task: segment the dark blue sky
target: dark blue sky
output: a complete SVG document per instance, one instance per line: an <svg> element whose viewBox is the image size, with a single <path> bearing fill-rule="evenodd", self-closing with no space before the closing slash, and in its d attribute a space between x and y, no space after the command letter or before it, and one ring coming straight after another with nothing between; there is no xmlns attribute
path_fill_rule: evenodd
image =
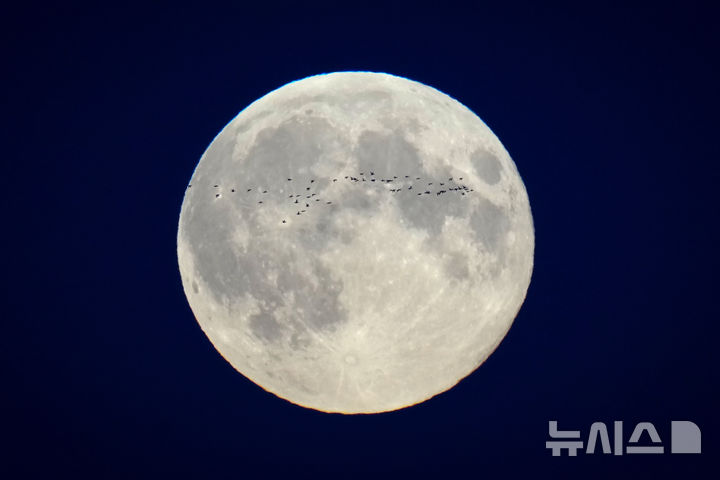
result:
<svg viewBox="0 0 720 480"><path fill-rule="evenodd" d="M154 2L150 5L85 6L72 2L37 3L1 14L3 212L1 379L2 433L0 473L4 478L347 478L479 478L489 477L616 478L681 475L697 478L710 474L720 444L718 352L718 158L719 57L718 13L709 2L574 2L539 6L540 2L466 2L462 8L355 2L336 5L213 3ZM383 71L426 83L456 98L479 115L501 139L515 161L528 189L536 230L535 268L527 299L509 334L487 363L452 390L411 409L373 416L329 415L297 407L261 390L221 359L199 328L183 294L174 251L177 221L185 185L207 144L239 110L269 91L308 75L341 70ZM654 422L668 450L670 420L693 420L703 431L703 455L551 457L545 446L548 419L586 435L591 422L623 420L629 430L639 421Z"/></svg>

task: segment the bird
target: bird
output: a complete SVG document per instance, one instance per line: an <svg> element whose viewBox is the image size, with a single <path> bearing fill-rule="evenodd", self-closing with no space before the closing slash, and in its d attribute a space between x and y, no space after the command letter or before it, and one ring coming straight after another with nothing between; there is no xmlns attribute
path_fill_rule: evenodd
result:
<svg viewBox="0 0 720 480"><path fill-rule="evenodd" d="M286 220L282 220L282 223L286 223Z"/></svg>
<svg viewBox="0 0 720 480"><path fill-rule="evenodd" d="M414 187L410 186L409 185L408 190L412 190L412 188Z"/></svg>
<svg viewBox="0 0 720 480"><path fill-rule="evenodd" d="M328 202L325 203L328 204L328 205L332 203L333 202L328 201Z"/></svg>
<svg viewBox="0 0 720 480"><path fill-rule="evenodd" d="M217 185L214 185L215 188L218 188L219 185L215 184Z"/></svg>
<svg viewBox="0 0 720 480"><path fill-rule="evenodd" d="M231 189L231 192L235 192L235 189Z"/></svg>
<svg viewBox="0 0 720 480"><path fill-rule="evenodd" d="M310 187L306 187L306 191L309 191L310 189Z"/></svg>
<svg viewBox="0 0 720 480"><path fill-rule="evenodd" d="M314 181L316 180L312 179L311 178L310 183L314 183Z"/></svg>
<svg viewBox="0 0 720 480"><path fill-rule="evenodd" d="M249 192L253 189L249 188L251 189L247 189L247 192Z"/></svg>
<svg viewBox="0 0 720 480"><path fill-rule="evenodd" d="M371 171L370 174L372 176L374 176L374 172Z"/></svg>
<svg viewBox="0 0 720 480"><path fill-rule="evenodd" d="M262 201L258 201L258 204L262 204L263 202Z"/></svg>
<svg viewBox="0 0 720 480"><path fill-rule="evenodd" d="M215 196L216 198L220 197L220 194L216 194Z"/></svg>
<svg viewBox="0 0 720 480"><path fill-rule="evenodd" d="M290 178L288 178L287 181L292 181L292 179Z"/></svg>
<svg viewBox="0 0 720 480"><path fill-rule="evenodd" d="M306 203L306 205L305 203L306 207L309 207L309 204Z"/></svg>
<svg viewBox="0 0 720 480"><path fill-rule="evenodd" d="M337 181L336 177L334 180L333 178L333 182L336 182Z"/></svg>
<svg viewBox="0 0 720 480"><path fill-rule="evenodd" d="M267 190L265 190L261 193L267 193Z"/></svg>

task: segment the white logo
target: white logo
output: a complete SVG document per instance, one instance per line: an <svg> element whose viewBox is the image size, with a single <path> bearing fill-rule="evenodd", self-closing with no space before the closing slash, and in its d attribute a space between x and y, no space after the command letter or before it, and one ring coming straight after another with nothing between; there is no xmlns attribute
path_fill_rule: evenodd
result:
<svg viewBox="0 0 720 480"><path fill-rule="evenodd" d="M584 453L589 454L599 453L619 455L628 454L661 454L666 453L660 437L654 425L649 422L640 422L634 428L625 449L623 449L623 421L614 421L612 447L607 426L602 422L596 422L591 425L587 438L587 442ZM701 454L701 432L698 426L690 421L671 421L671 431L670 454L682 453ZM577 456L578 450L583 451L583 443L580 430L570 430L562 431L558 430L557 421L549 421L549 437L554 440L546 441L546 448L552 450L552 456L561 456L565 450L568 456Z"/></svg>

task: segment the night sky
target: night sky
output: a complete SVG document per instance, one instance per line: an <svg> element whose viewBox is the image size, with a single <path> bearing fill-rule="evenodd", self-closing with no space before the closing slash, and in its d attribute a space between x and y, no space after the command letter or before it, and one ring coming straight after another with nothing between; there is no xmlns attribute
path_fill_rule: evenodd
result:
<svg viewBox="0 0 720 480"><path fill-rule="evenodd" d="M0 477L5 478L517 478L666 478L710 476L719 454L718 287L720 229L718 225L720 66L719 15L710 2L658 2L552 2L466 2L462 8L356 2L277 4L155 2L84 6L76 2L43 2L3 9L0 19L2 73L2 288ZM183 292L176 257L177 220L185 188L202 153L221 128L249 103L286 83L312 75L341 70L370 70L407 77L439 89L469 107L496 133L514 160L528 190L536 234L535 266L526 301L503 343L479 369L447 392L412 408L376 415L344 416L305 409L269 394L238 373L216 351L197 324ZM561 429L581 430L584 442L592 422L625 422L625 442L638 421L653 422L668 453L661 455L588 455L552 457L546 446L549 420L557 420ZM670 421L691 419L703 432L702 455L670 455Z"/></svg>

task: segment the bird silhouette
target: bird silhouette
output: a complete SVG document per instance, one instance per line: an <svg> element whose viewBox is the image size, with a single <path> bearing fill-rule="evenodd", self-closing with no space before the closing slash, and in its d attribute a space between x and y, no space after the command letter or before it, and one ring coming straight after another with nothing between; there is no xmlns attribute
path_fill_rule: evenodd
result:
<svg viewBox="0 0 720 480"><path fill-rule="evenodd" d="M347 175L342 177L332 178L333 183L342 178L349 180L355 183L368 181L389 184L398 178L406 180L400 180L400 185L386 190L388 193L397 194L403 191L407 186L407 190L414 190L416 186L412 184L411 175L396 175L384 177L380 174L373 171L368 171L366 177L366 172L359 172L360 178L351 175ZM463 196L467 196L474 190L460 183L453 183L446 189L441 187L445 187L445 181L452 182L459 182L463 180L463 177L449 177L441 182L429 181L431 178L426 178L427 186L431 186L435 184L440 184L437 191L426 190L416 193L417 196L424 195L429 195L434 192L437 197L448 192L458 192ZM318 192L311 193L312 187L307 185L304 196L308 199L315 197L316 202L324 201L326 205L330 205L334 202L322 200L318 195L321 193L325 194L325 190ZM288 199L294 199L294 204L300 204L301 194L288 194ZM306 209L296 211L296 215L300 215L308 211L310 204L307 200L304 202ZM257 191L267 194L272 190L272 185L267 189L263 189L258 187ZM217 200L222 197L222 193L219 191L214 195ZM282 224L286 224L288 220L280 218ZM310 184L314 184L316 179L309 179ZM220 184L213 184L214 188L220 188ZM414 178L418 181L424 179L419 176ZM265 203L261 200L256 202L259 205ZM236 189L231 187L230 191L234 193ZM247 192L253 191L253 188L247 188ZM190 188L193 184L188 184L186 188ZM292 178L287 178L287 182L292 181Z"/></svg>

